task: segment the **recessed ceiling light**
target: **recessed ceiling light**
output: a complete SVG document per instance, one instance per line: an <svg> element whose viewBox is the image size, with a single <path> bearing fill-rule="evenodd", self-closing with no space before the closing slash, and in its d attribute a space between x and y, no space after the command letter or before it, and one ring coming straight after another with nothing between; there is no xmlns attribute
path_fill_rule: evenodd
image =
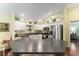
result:
<svg viewBox="0 0 79 59"><path fill-rule="evenodd" d="M53 12L49 12L49 15L53 14L51 13Z"/></svg>
<svg viewBox="0 0 79 59"><path fill-rule="evenodd" d="M22 12L21 17L24 17L24 14Z"/></svg>
<svg viewBox="0 0 79 59"><path fill-rule="evenodd" d="M42 19L37 19L40 20Z"/></svg>

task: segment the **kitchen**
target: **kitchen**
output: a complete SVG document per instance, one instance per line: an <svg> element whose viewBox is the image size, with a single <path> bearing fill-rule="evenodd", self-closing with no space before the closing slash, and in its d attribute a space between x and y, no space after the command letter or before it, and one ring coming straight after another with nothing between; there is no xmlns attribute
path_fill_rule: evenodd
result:
<svg viewBox="0 0 79 59"><path fill-rule="evenodd" d="M7 30L6 28L7 32L6 30L5 32L5 28L3 32L2 30L0 33L1 37L0 38L1 42L1 46L3 47L0 48L1 50L1 54L4 55L11 55L18 56L22 55L20 56L25 55L48 55L46 54L51 55L64 55L65 47L67 47L68 43L67 45L68 42L65 42L64 38L63 40L63 31L64 33L63 29L64 25L63 27L64 24L63 19L63 12L62 10L64 9L64 5L66 4L56 4L58 3L52 4L53 3L49 4L50 3L45 4L39 3L41 4L1 4L5 7L2 9L6 9L6 13L0 15L4 15L3 16L3 17L1 16L2 20L1 18L0 22L4 24L8 24L7 26L5 25L2 26L1 24L1 30L4 27L8 28ZM56 11L55 12L54 8L57 9L59 8L60 9ZM7 16L7 13L11 13L9 14ZM54 11L50 11L53 9ZM45 14L43 13L47 13L47 15ZM21 7L21 8L19 7L20 5ZM31 9L32 7L33 9L33 10ZM37 11L35 10L38 9ZM26 5L26 9L25 7ZM28 13L29 11L29 15ZM8 6L5 6L6 5ZM47 16L44 16L45 15Z"/></svg>

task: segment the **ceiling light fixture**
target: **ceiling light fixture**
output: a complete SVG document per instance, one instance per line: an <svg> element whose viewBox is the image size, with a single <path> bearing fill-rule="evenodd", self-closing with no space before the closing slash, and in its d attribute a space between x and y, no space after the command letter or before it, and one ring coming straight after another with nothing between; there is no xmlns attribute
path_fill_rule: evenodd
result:
<svg viewBox="0 0 79 59"><path fill-rule="evenodd" d="M24 14L22 12L20 19L21 21L25 21L24 16Z"/></svg>
<svg viewBox="0 0 79 59"><path fill-rule="evenodd" d="M49 15L53 14L51 13L53 12L49 12Z"/></svg>
<svg viewBox="0 0 79 59"><path fill-rule="evenodd" d="M40 20L42 19L37 19Z"/></svg>
<svg viewBox="0 0 79 59"><path fill-rule="evenodd" d="M21 17L24 17L24 14L22 12Z"/></svg>

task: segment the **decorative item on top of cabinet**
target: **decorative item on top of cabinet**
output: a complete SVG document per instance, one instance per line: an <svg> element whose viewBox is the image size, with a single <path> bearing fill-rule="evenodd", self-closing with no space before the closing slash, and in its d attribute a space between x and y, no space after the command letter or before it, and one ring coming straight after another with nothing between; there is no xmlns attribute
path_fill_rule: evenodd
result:
<svg viewBox="0 0 79 59"><path fill-rule="evenodd" d="M54 17L53 22L56 22L56 18L55 19Z"/></svg>
<svg viewBox="0 0 79 59"><path fill-rule="evenodd" d="M30 22L29 20L29 24L32 24L31 20Z"/></svg>
<svg viewBox="0 0 79 59"><path fill-rule="evenodd" d="M34 23L35 24L37 24L36 20Z"/></svg>
<svg viewBox="0 0 79 59"><path fill-rule="evenodd" d="M21 19L17 16L15 16L15 20L19 20Z"/></svg>
<svg viewBox="0 0 79 59"><path fill-rule="evenodd" d="M0 32L9 32L10 25L8 24L10 23L0 23Z"/></svg>
<svg viewBox="0 0 79 59"><path fill-rule="evenodd" d="M32 27L34 26L31 25L27 25L28 30L27 28L28 31L32 31Z"/></svg>

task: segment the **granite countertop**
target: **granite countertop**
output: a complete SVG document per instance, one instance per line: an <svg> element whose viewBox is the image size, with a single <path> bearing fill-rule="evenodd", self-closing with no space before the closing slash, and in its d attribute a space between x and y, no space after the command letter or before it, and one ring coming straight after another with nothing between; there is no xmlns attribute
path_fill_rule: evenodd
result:
<svg viewBox="0 0 79 59"><path fill-rule="evenodd" d="M38 53L42 52L46 52L59 53L57 52L62 53L63 52L64 54L65 47L64 42L60 40L51 39L37 40L26 39L23 39L19 40L15 40L11 42L12 53L13 52L19 53L24 52L32 52L30 53L37 52Z"/></svg>

